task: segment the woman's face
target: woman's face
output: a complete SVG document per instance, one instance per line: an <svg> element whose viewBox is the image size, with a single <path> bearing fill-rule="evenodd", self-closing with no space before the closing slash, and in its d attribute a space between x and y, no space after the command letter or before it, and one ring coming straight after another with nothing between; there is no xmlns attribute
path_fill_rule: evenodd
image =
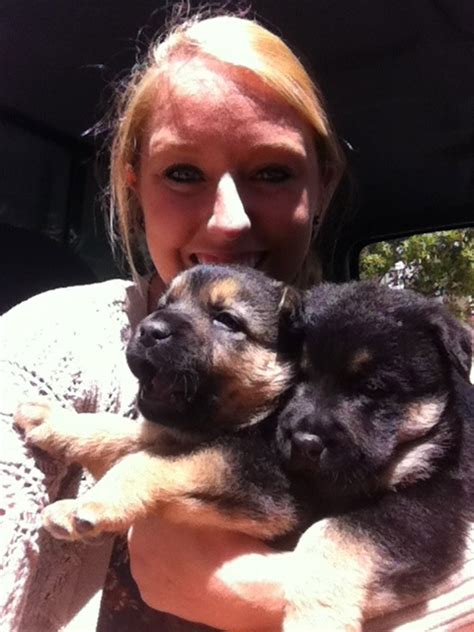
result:
<svg viewBox="0 0 474 632"><path fill-rule="evenodd" d="M172 66L165 89L160 88L142 144L138 170L133 187L143 210L147 242L153 262L162 280L167 283L179 272L198 263L240 263L262 269L277 279L290 282L299 270L309 247L314 214L320 210L323 191L311 130L288 106L276 100L264 85L249 74L218 63L198 58Z"/></svg>

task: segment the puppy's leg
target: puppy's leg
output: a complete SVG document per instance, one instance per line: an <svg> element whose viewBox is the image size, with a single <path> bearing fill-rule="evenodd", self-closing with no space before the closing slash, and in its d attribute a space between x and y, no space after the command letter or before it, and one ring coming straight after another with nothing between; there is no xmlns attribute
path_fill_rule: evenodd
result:
<svg viewBox="0 0 474 632"><path fill-rule="evenodd" d="M153 443L159 428L146 422L138 423L111 413L77 413L46 402L23 404L19 406L15 415L15 423L24 430L27 442L69 462L76 462L89 469L94 476L100 476L114 463L123 456Z"/></svg>
<svg viewBox="0 0 474 632"><path fill-rule="evenodd" d="M287 604L283 628L284 632L311 632L315 630L338 632L359 632L364 618L376 612L387 611L394 607L394 597L380 585L379 578L383 572L385 563L381 550L362 533L337 518L319 521L302 536L293 554L285 592Z"/></svg>
<svg viewBox="0 0 474 632"><path fill-rule="evenodd" d="M180 457L163 457L144 451L126 455L117 462L96 484L79 499L70 499L56 502L46 508L43 515L45 528L58 538L72 540L92 538L103 532L118 532L126 530L138 519L143 517L152 511L174 511L180 515L180 519L186 519L186 514L197 515L202 514L209 515L209 508L196 499L196 495L210 493L218 486L224 489L227 464L220 451L209 448L198 453Z"/></svg>

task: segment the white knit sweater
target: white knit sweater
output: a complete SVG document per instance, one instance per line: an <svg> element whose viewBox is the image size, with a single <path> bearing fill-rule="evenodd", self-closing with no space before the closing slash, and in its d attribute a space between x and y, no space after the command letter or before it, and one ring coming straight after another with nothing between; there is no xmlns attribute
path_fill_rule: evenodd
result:
<svg viewBox="0 0 474 632"><path fill-rule="evenodd" d="M87 286L55 290L33 298L14 308L0 319L0 490L0 631L5 632L56 632L60 630L91 632L95 629L102 585L109 560L111 544L93 546L57 541L39 529L39 516L44 506L61 496L78 494L91 483L77 468L67 468L60 462L26 447L11 421L12 413L20 401L30 401L45 396L79 412L107 411L135 417L136 382L126 364L125 349L131 331L145 314L146 303L142 289L127 281L116 280ZM367 632L386 630L410 631L474 629L474 535L466 547L466 563L446 584L436 598L366 625Z"/></svg>
<svg viewBox="0 0 474 632"><path fill-rule="evenodd" d="M11 416L19 401L35 401L42 395L80 412L107 411L132 416L137 385L125 361L125 349L131 330L145 314L145 300L137 287L127 282L116 280L88 286L59 289L37 296L14 308L0 319L0 421L2 425L0 451L0 480L2 495L0 510L0 561L2 572L0 587L1 630L28 632L52 632L63 628L87 603L104 577L111 546L94 547L57 541L38 529L39 516L43 507L60 496L76 494L90 483L76 468L67 468L60 462L25 447L17 430L12 427ZM82 622L70 629L86 630ZM94 562L93 572L88 568Z"/></svg>

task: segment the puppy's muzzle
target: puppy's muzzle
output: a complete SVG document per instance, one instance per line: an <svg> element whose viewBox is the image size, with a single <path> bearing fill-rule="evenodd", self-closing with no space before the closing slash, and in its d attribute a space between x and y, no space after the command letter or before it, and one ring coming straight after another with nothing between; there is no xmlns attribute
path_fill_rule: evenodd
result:
<svg viewBox="0 0 474 632"><path fill-rule="evenodd" d="M138 378L140 386L138 404L140 410L149 420L162 419L165 413L169 418L171 409L175 413L181 413L193 400L202 381L202 363L206 358L201 341L197 336L191 317L175 310L162 309L148 316L139 324L130 341L127 350L127 362L134 375Z"/></svg>
<svg viewBox="0 0 474 632"><path fill-rule="evenodd" d="M168 341L175 332L175 328L166 318L161 318L153 317L152 319L143 321L138 327L137 336L137 342L147 348L159 345L164 341Z"/></svg>
<svg viewBox="0 0 474 632"><path fill-rule="evenodd" d="M170 310L163 310L154 313L145 318L138 326L127 348L127 361L132 371L141 382L147 382L156 374L169 374L171 380L173 375L181 372L195 363L195 349L200 346L196 343L196 335L190 320L183 315Z"/></svg>
<svg viewBox="0 0 474 632"><path fill-rule="evenodd" d="M307 461L311 463L318 463L321 454L325 447L325 444L320 436L306 432L299 431L294 434L293 439L295 451L296 454L292 455L297 459L302 457Z"/></svg>

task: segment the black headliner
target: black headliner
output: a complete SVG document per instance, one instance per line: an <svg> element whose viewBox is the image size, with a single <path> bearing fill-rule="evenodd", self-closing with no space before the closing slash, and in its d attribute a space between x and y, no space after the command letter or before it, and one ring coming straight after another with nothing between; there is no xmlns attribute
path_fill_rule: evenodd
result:
<svg viewBox="0 0 474 632"><path fill-rule="evenodd" d="M474 222L474 1L465 0L257 0L252 7L263 22L281 34L309 61L323 90L339 135L350 143L349 157L360 184L360 209L340 241L342 250L380 234ZM127 3L116 0L0 0L0 107L5 115L57 136L65 142L87 144L93 142L82 134L95 124L107 105L107 85L134 62L138 30L146 24L137 39L145 43L164 21L163 3L144 0Z"/></svg>

